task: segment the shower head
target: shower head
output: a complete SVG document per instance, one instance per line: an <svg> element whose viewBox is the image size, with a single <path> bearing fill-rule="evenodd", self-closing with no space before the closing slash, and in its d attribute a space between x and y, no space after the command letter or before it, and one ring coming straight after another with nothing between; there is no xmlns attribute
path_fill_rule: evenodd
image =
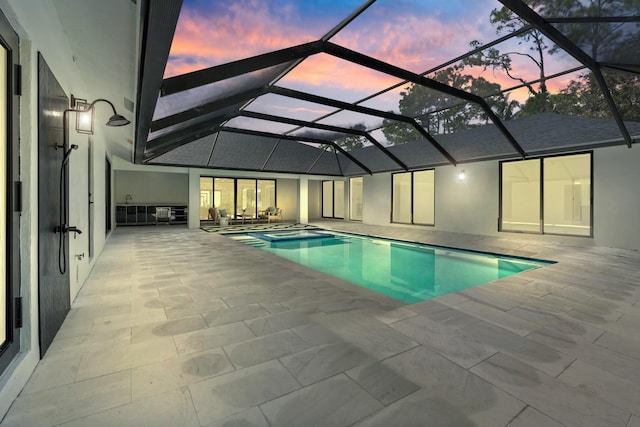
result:
<svg viewBox="0 0 640 427"><path fill-rule="evenodd" d="M74 144L71 144L69 148L66 152L64 156L62 164L63 166L67 163L71 153L73 150L77 150L78 149L78 145Z"/></svg>
<svg viewBox="0 0 640 427"><path fill-rule="evenodd" d="M130 124L130 121L121 115L117 114L112 115L106 124L107 126L116 127L122 126Z"/></svg>

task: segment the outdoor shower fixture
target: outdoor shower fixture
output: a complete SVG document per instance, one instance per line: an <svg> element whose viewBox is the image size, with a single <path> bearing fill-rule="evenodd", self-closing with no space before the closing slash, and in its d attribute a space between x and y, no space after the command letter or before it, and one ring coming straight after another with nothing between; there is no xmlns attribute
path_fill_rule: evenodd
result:
<svg viewBox="0 0 640 427"><path fill-rule="evenodd" d="M71 95L71 108L64 109L63 116L63 145L54 144L55 149L61 148L65 151L60 170L59 192L60 200L59 225L54 228L54 232L59 234L58 257L58 265L60 274L65 274L67 261L65 245L67 234L71 232L78 234L83 232L75 226L68 225L67 199L68 197L67 192L68 186L67 179L67 164L72 151L79 149L76 144L69 145L68 140L68 113L76 113L76 131L80 133L89 134L93 134L94 110L95 104L102 102L109 104L113 112L113 114L106 123L107 126L116 127L123 126L131 123L128 119L117 113L114 104L107 100L102 98L97 99L90 103L83 99L79 99Z"/></svg>
<svg viewBox="0 0 640 427"><path fill-rule="evenodd" d="M71 144L69 148L65 153L62 164L64 164L63 165L67 163L71 153L73 150L77 150L78 149L78 145L74 144Z"/></svg>

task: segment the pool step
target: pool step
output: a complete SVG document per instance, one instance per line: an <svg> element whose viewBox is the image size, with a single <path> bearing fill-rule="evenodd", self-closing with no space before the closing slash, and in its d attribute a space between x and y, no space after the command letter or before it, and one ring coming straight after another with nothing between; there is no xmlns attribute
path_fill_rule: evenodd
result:
<svg viewBox="0 0 640 427"><path fill-rule="evenodd" d="M251 246L256 247L258 248L267 246L267 244L265 242L258 239L252 240L247 239L242 242Z"/></svg>

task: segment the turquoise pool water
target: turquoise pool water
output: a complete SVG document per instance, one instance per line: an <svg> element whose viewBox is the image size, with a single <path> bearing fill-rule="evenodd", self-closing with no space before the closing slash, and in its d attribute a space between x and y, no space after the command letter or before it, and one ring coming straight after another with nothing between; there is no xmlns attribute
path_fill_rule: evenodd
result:
<svg viewBox="0 0 640 427"><path fill-rule="evenodd" d="M227 236L234 239L290 260L408 303L415 303L462 290L549 264L548 262L445 248L392 240L317 230L301 230L297 231L277 231Z"/></svg>

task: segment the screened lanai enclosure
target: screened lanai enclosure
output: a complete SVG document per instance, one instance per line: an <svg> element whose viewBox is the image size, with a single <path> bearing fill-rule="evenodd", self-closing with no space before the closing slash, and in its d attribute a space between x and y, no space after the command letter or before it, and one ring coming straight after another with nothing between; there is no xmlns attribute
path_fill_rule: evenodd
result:
<svg viewBox="0 0 640 427"><path fill-rule="evenodd" d="M392 171L406 171L492 159L516 159L621 144L631 147L640 138L640 0L470 0L453 2L444 0L302 1L229 2L185 0L181 2L163 0L148 5L137 136L134 155L136 163L223 169L342 176L353 176Z"/></svg>

